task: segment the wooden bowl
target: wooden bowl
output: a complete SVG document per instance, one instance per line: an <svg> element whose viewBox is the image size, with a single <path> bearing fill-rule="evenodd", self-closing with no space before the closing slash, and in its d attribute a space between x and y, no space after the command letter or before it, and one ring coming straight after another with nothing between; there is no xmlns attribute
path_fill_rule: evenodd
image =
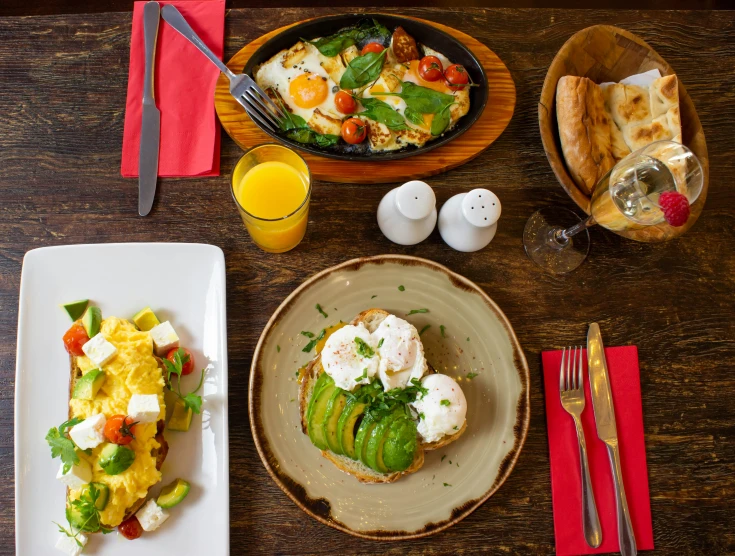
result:
<svg viewBox="0 0 735 556"><path fill-rule="evenodd" d="M579 31L566 42L554 58L545 78L538 107L539 126L544 149L553 171L561 185L580 208L590 214L590 199L576 184L569 173L562 153L556 116L556 90L559 79L565 75L584 76L598 83L619 81L629 76L657 68L664 75L675 74L673 68L644 41L628 31L610 25L596 25ZM645 242L658 242L672 239L687 231L698 218L704 206L708 186L709 168L707 148L704 134L695 106L679 78L678 83L683 142L701 161L704 183L699 199L692 205L690 218L684 226L676 228L665 223L640 229L615 233L630 239Z"/></svg>

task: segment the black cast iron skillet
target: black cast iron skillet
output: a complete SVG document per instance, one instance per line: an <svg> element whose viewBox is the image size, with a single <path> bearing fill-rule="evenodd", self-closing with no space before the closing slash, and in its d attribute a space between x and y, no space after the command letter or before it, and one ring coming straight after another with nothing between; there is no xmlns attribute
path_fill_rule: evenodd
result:
<svg viewBox="0 0 735 556"><path fill-rule="evenodd" d="M482 66L469 49L456 39L432 26L411 19L390 15L366 13L368 14L348 14L318 18L289 28L264 43L251 57L242 72L253 76L253 70L281 51L291 47L303 38L312 39L333 34L342 28L354 25L365 18L374 18L393 32L399 25L419 43L441 53L454 63L462 64L471 76L471 81L481 86L470 87L470 108L468 113L458 121L452 129L421 147L409 146L397 151L373 152L369 150L367 140L358 145L349 145L342 141L337 145L324 149L311 145L302 144L275 133L254 121L260 129L278 141L291 147L319 156L345 160L362 161L394 160L423 153L448 143L469 129L482 113L488 98L487 79ZM358 44L358 49L364 45Z"/></svg>

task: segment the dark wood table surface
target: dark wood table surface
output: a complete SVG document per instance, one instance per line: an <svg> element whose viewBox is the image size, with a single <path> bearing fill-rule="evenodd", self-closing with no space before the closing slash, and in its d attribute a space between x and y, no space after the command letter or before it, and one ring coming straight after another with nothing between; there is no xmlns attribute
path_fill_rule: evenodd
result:
<svg viewBox="0 0 735 556"><path fill-rule="evenodd" d="M519 94L515 114L504 135L477 159L449 173L429 179L441 204L454 194L482 185L495 191L504 204L497 236L488 248L474 255L454 252L435 234L417 247L398 247L381 236L374 218L379 199L392 186L361 186L315 183L308 233L300 247L283 255L265 254L252 244L240 222L229 193L228 175L241 152L226 135L222 142L222 177L160 180L154 212L146 219L136 216L137 180L120 178L120 158L128 66L131 17L129 12L0 19L0 554L14 553L13 406L17 309L22 259L28 249L60 244L139 241L205 242L220 246L226 254L230 380L230 500L232 553L466 553L473 552L553 554L554 550L548 451L539 352L584 341L588 322L599 321L608 345L638 345L654 532L657 551L667 554L718 554L735 552L735 226L735 12L471 9L404 9L400 12L452 25L478 38L496 52L511 70ZM463 522L434 537L408 542L371 542L350 537L308 518L273 484L258 457L250 433L247 409L249 365L260 331L281 301L310 274L347 259L384 253L404 253L433 259L479 283L507 314L523 346L531 372L531 426L518 465L500 491ZM638 244L593 227L590 257L575 273L559 278L544 273L526 258L520 240L525 221L534 210L547 205L574 207L553 176L540 143L536 106L547 67L565 40L576 31L595 23L613 23L642 36L673 66L695 102L708 140L711 170L709 195L703 215L689 234L667 244ZM268 30L284 24L342 10L313 8L262 10L232 9L226 15L226 57Z"/></svg>

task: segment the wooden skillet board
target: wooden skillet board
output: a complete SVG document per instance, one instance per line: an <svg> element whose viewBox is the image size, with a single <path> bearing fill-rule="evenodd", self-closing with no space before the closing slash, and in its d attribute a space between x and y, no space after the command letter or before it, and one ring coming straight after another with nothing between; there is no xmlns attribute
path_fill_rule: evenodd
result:
<svg viewBox="0 0 735 556"><path fill-rule="evenodd" d="M658 68L662 75L675 74L673 68L644 41L632 33L616 27L607 25L596 25L577 32L565 43L552 61L544 82L538 107L540 133L546 154L553 171L561 185L580 208L590 214L590 199L576 184L568 172L561 149L556 116L556 89L559 79L566 75L584 76L597 83L608 82L617 82L629 76ZM708 151L703 130L695 106L679 78L678 87L683 144L690 148L700 161L704 175L703 191L691 208L691 215L683 227L673 227L666 223L634 230L614 232L627 238L643 242L662 242L678 237L692 227L702 212L707 194L709 171Z"/></svg>
<svg viewBox="0 0 735 556"><path fill-rule="evenodd" d="M385 161L344 161L315 156L299 150L309 166L313 179L345 183L387 183L421 178L441 173L461 165L477 156L498 138L510 121L514 111L516 96L515 86L508 69L496 54L476 39L455 29L433 22L416 18L410 18L435 27L456 38L471 50L483 66L487 76L489 91L487 104L479 119L464 133L449 143L426 153L397 160ZM221 74L215 90L215 108L224 129L240 148L245 149L264 143L273 142L273 139L259 129L229 93L229 81ZM241 72L251 55L266 41L288 28L303 22L298 22L267 33L244 47L229 60L227 66L236 73Z"/></svg>

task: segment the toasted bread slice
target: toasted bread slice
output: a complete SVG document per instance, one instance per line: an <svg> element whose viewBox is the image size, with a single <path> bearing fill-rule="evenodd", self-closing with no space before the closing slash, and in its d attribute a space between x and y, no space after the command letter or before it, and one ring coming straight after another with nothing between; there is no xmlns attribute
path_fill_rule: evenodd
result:
<svg viewBox="0 0 735 556"><path fill-rule="evenodd" d="M368 484L391 483L396 481L403 476L417 471L424 465L424 452L444 447L456 440L465 432L467 425L466 420L461 429L455 434L443 438L433 443L425 443L420 441L411 466L404 471L387 474L377 472L360 462L343 455L338 455L328 450L321 451L323 457L329 460L342 471L357 478L360 482ZM307 409L318 377L324 371L321 361L321 354L318 354L310 363L299 370L299 404L302 432L308 436L308 424L306 418ZM370 333L375 331L383 320L391 314L381 309L373 308L359 313L349 324L354 325L363 323ZM431 365L428 365L427 374L436 372Z"/></svg>

